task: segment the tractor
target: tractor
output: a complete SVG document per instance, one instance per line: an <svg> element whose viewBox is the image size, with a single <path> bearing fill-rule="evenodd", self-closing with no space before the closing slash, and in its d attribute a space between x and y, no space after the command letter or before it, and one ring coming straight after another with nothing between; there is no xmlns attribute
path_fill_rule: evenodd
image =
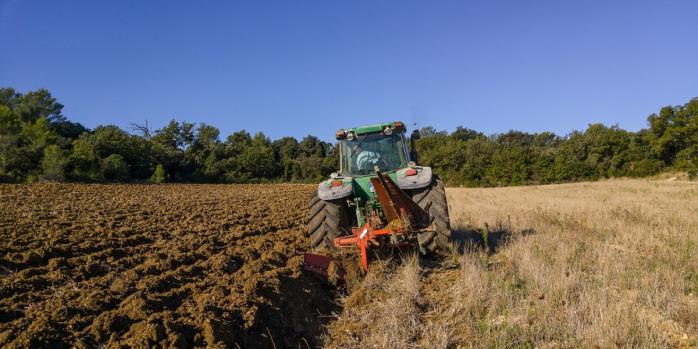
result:
<svg viewBox="0 0 698 349"><path fill-rule="evenodd" d="M326 276L333 261L332 254L342 248L358 249L362 271L367 272L371 255L368 251L410 246L416 247L422 255L448 254L451 247L451 234L448 207L444 187L439 177L433 173L430 167L417 165L416 140L420 138L419 130L413 130L408 143L405 124L399 121L337 130L336 136L340 158L339 170L331 174L330 178L320 183L310 200L307 231L314 253L304 253L304 266L306 270Z"/></svg>

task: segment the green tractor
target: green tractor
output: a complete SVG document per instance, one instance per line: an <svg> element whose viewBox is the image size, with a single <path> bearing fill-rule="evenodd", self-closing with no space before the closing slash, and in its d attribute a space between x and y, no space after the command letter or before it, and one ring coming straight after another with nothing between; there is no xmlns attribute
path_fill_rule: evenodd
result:
<svg viewBox="0 0 698 349"><path fill-rule="evenodd" d="M354 246L358 247L361 253L363 270L368 268L368 249L377 249L393 246L415 245L423 255L447 254L451 247L451 233L447 200L442 182L432 171L430 167L418 166L415 141L420 138L419 130L412 131L409 150L403 122L391 122L340 130L336 132L340 157L339 171L331 174L331 178L320 183L309 203L309 215L307 227L307 235L315 252L322 252L330 254L338 248ZM331 257L306 252L304 259L306 269L326 275Z"/></svg>

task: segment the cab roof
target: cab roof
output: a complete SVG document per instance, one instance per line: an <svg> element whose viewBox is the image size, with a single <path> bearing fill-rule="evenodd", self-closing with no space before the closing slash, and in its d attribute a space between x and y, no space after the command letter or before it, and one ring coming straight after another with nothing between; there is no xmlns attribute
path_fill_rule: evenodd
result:
<svg viewBox="0 0 698 349"><path fill-rule="evenodd" d="M386 127L390 127L396 129L401 132L405 132L406 130L405 124L399 121L395 122L388 122L357 127L351 128L344 128L343 130L348 133L349 132L353 132L357 135L361 135L371 133L379 132L383 131Z"/></svg>

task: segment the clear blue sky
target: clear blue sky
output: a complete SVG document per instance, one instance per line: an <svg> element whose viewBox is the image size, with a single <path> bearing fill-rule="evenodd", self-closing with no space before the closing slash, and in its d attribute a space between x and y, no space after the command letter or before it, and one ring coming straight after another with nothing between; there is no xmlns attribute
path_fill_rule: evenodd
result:
<svg viewBox="0 0 698 349"><path fill-rule="evenodd" d="M91 128L99 124L127 125L147 119L152 126L163 126L170 118L214 124L226 135L241 128L251 132L264 131L269 137L316 135L329 141L338 127L395 119L452 130L460 124L489 134L514 129L529 131L551 130L562 135L596 121L633 130L645 127L646 116L663 106L681 104L698 95L698 1L375 1L50 1L0 0L0 86L12 86L22 91L46 87L65 105L65 115Z"/></svg>

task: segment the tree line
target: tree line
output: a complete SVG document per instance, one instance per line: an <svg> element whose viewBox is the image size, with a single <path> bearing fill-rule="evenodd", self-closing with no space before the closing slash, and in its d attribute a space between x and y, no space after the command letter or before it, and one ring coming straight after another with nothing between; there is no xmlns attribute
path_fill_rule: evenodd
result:
<svg viewBox="0 0 698 349"><path fill-rule="evenodd" d="M650 176L666 170L685 171L691 177L695 177L698 170L698 97L683 105L663 107L658 114L651 114L647 119L649 127L632 133L615 126L606 126L602 124L591 124L583 131L575 131L563 137L548 132L532 133L513 131L488 136L467 128L459 127L452 133L427 128L422 130L423 139L418 142L422 162L431 165L450 185L481 186L497 186L556 183L594 180L617 177L641 177Z"/></svg>
<svg viewBox="0 0 698 349"><path fill-rule="evenodd" d="M334 145L310 135L300 140L290 136L272 140L260 132L252 135L243 129L223 138L216 127L202 123L197 124L173 120L161 128L152 130L146 125L135 125L128 131L113 125L100 126L90 129L69 120L62 113L63 106L45 89L21 93L12 88L0 88L0 182L66 181L75 182L168 182L244 183L259 182L318 182L337 169L338 157ZM649 176L668 169L686 171L693 176L698 172L698 98L681 106L666 107L648 117L648 128L635 132L625 131L616 126L593 124L582 132L576 131L562 137L549 132L531 133L516 131L490 135L460 126L454 132L437 131L430 127L421 128L422 137L417 143L421 164L432 166L450 185L494 186L555 183L624 176Z"/></svg>
<svg viewBox="0 0 698 349"><path fill-rule="evenodd" d="M0 93L0 182L30 182L40 180L86 182L127 182L131 181L237 183L280 181L298 182L319 180L333 171L338 160L335 156L332 145L313 136L308 136L299 141L291 136L272 141L261 132L252 135L243 130L234 133L222 140L218 128L204 123L197 124L172 120L165 127L151 131L146 125L134 125L130 133L114 125L99 126L91 130L78 123L69 121L62 113L63 106L45 89L20 93L11 88L1 88Z"/></svg>

